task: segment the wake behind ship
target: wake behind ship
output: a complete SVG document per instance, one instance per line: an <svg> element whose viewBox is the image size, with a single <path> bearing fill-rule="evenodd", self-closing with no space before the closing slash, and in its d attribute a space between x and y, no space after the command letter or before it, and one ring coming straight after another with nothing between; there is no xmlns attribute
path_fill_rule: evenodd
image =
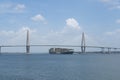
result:
<svg viewBox="0 0 120 80"><path fill-rule="evenodd" d="M63 48L50 48L49 51L50 54L73 54L74 52L74 50L73 49Z"/></svg>

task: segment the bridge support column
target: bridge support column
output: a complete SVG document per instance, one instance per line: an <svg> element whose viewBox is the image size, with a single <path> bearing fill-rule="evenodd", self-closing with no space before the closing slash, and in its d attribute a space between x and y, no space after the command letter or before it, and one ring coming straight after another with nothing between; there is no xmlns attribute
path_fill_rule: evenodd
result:
<svg viewBox="0 0 120 80"><path fill-rule="evenodd" d="M29 30L27 30L27 34L26 45L26 52L27 54L30 53L30 43L29 39L30 41L29 36Z"/></svg>
<svg viewBox="0 0 120 80"><path fill-rule="evenodd" d="M81 46L81 52L84 53L85 53L86 47L85 46Z"/></svg>
<svg viewBox="0 0 120 80"><path fill-rule="evenodd" d="M26 46L26 52L27 54L30 53L30 46Z"/></svg>
<svg viewBox="0 0 120 80"><path fill-rule="evenodd" d="M83 31L82 35L81 48L81 52L84 53L86 52L85 39L84 33Z"/></svg>

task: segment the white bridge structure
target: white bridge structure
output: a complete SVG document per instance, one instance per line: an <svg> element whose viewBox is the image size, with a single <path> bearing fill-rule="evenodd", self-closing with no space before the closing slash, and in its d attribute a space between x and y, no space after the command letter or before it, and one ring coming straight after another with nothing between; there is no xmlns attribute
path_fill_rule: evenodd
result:
<svg viewBox="0 0 120 80"><path fill-rule="evenodd" d="M0 53L2 53L2 48L7 47L25 47L26 49L26 54L29 54L30 52L30 47L76 47L80 48L80 51L75 53L120 53L120 48L110 47L96 46L90 46L86 45L84 32L83 31L82 36L81 45L53 45L55 44L50 45L44 44L46 45L38 45L40 44L36 45L30 45L30 40L29 35L30 37L29 32L29 30L27 30L26 43L26 45L0 45ZM89 48L93 48L100 49L102 50L98 52L99 51L95 51L87 52L88 47Z"/></svg>

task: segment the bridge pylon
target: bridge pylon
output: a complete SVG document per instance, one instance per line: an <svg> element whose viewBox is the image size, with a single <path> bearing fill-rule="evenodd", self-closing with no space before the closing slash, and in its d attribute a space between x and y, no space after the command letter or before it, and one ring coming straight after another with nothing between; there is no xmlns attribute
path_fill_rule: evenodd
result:
<svg viewBox="0 0 120 80"><path fill-rule="evenodd" d="M81 52L84 53L85 53L86 48L85 37L84 33L83 31L82 35L81 48Z"/></svg>
<svg viewBox="0 0 120 80"><path fill-rule="evenodd" d="M0 47L0 55L1 53L1 45Z"/></svg>
<svg viewBox="0 0 120 80"><path fill-rule="evenodd" d="M29 34L29 30L27 30L27 34L26 43L26 52L27 54L30 53L30 43Z"/></svg>

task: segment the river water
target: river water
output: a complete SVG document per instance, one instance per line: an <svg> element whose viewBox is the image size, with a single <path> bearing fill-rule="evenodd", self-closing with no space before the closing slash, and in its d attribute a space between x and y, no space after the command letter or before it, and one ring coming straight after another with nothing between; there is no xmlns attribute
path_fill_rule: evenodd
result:
<svg viewBox="0 0 120 80"><path fill-rule="evenodd" d="M59 55L41 54L32 54L28 55L22 54L1 54L0 57L0 80L120 80L120 54L83 54L65 55Z"/></svg>

